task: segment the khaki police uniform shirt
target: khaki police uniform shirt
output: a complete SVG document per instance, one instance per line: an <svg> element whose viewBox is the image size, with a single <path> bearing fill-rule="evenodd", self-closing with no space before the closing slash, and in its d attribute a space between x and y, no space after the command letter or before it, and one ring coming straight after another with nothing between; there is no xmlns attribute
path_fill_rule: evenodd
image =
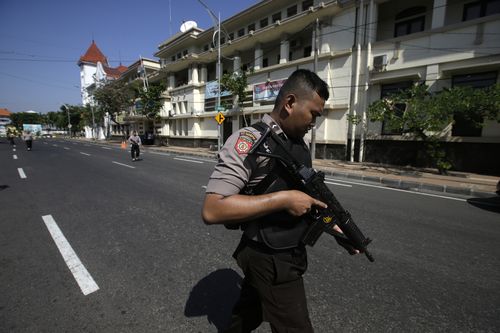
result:
<svg viewBox="0 0 500 333"><path fill-rule="evenodd" d="M252 127L246 127L232 134L228 139L220 151L218 157L218 162L210 178L207 186L206 193L214 193L226 196L237 194L246 186L252 187L258 184L269 172L269 158L247 154L261 135L259 131ZM267 113L261 120L267 124L278 134L282 133L281 129Z"/></svg>

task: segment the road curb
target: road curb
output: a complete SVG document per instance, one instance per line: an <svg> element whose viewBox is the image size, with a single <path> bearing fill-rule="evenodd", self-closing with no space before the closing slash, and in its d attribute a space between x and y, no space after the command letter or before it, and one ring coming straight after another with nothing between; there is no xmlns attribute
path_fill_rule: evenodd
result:
<svg viewBox="0 0 500 333"><path fill-rule="evenodd" d="M426 192L428 191L433 192L453 194L484 198L496 196L496 193L490 192L479 191L472 188L466 188L453 186L433 184L422 182L416 182L404 180L385 177L369 176L357 173L342 172L329 170L326 168L319 167L316 169L320 170L329 176L348 179L351 180L358 180L367 182L382 186L399 189L420 192Z"/></svg>

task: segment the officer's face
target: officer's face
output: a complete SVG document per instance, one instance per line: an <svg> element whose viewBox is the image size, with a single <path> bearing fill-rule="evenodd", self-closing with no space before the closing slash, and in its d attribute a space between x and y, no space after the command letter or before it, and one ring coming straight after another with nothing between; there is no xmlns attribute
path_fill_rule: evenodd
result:
<svg viewBox="0 0 500 333"><path fill-rule="evenodd" d="M322 115L325 101L314 91L311 95L303 97L298 97L294 95L293 100L288 103L286 107L288 112L288 117L283 123L283 129L288 136L294 138L302 138L315 124L316 118Z"/></svg>

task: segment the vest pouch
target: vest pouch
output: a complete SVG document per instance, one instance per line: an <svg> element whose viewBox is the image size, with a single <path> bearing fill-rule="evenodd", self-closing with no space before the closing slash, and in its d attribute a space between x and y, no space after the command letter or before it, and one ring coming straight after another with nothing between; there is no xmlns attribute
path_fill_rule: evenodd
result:
<svg viewBox="0 0 500 333"><path fill-rule="evenodd" d="M262 241L270 248L276 250L281 250L295 248L299 246L304 233L308 227L308 223L306 221L299 219L292 221L290 220L276 223L259 223L259 231Z"/></svg>

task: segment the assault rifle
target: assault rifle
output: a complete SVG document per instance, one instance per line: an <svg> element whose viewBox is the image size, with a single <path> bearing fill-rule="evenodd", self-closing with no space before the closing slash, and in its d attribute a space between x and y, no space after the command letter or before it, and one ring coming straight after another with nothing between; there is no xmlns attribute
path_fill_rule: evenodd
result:
<svg viewBox="0 0 500 333"><path fill-rule="evenodd" d="M356 249L365 254L369 261L373 262L374 258L366 248L371 241L371 239L365 237L352 219L351 214L343 208L334 195L324 183L324 173L305 166L297 161L288 151L282 139L267 125L266 128L259 139L248 153L277 159L288 172L291 177L296 183L300 190L306 193L312 197L325 203L328 207L324 209L317 209L310 214L310 224L302 238L302 242L306 245L313 246L324 232L334 236L338 243L345 248L353 255ZM270 150L268 145L265 152L258 148L269 136L276 144L273 151ZM338 232L334 228L335 224L342 230L343 234Z"/></svg>

